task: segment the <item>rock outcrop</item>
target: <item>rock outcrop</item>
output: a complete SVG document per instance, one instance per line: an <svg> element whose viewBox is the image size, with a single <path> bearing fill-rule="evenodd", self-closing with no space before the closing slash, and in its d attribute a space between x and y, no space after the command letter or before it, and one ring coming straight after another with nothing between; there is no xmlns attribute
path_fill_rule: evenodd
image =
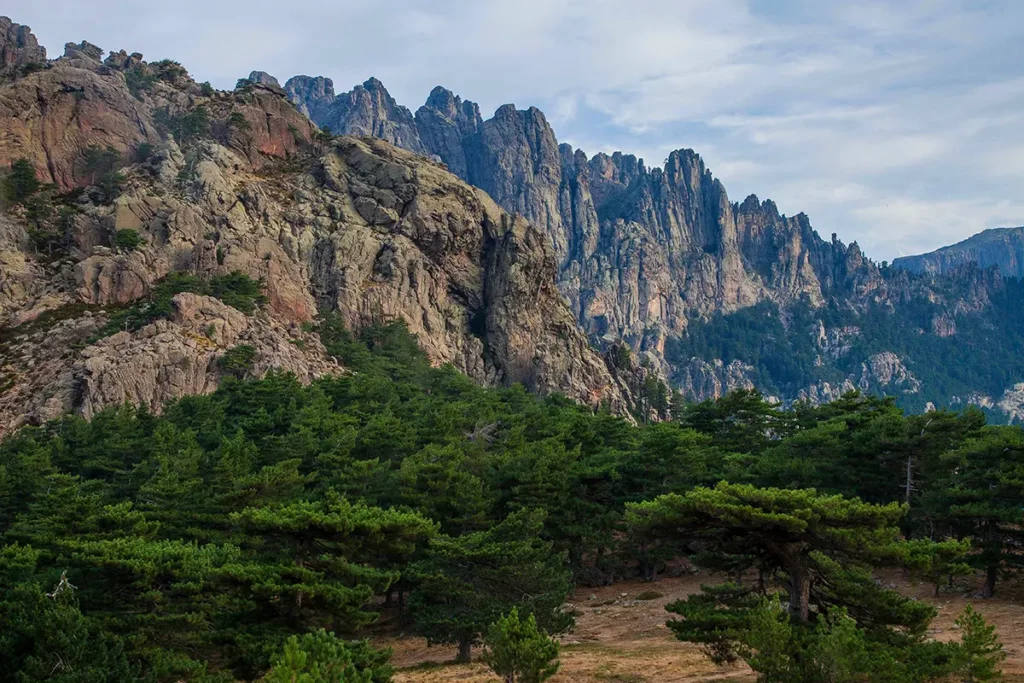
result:
<svg viewBox="0 0 1024 683"><path fill-rule="evenodd" d="M726 365L719 358L710 362L697 358L692 358L677 370L673 378L679 391L686 396L702 397L702 399L717 399L733 391L742 389L749 390L757 388L752 379L754 368L737 360Z"/></svg>
<svg viewBox="0 0 1024 683"><path fill-rule="evenodd" d="M921 384L906 367L898 356L891 352L882 352L870 356L862 365L862 372L857 386L862 391L866 392L876 389L881 389L886 393L916 393L920 390Z"/></svg>
<svg viewBox="0 0 1024 683"><path fill-rule="evenodd" d="M37 324L30 329L15 329L3 352L5 360L18 362L3 369L12 374L15 382L0 396L0 434L25 423L38 423L73 411L88 418L104 407L129 403L159 412L167 401L184 396L213 392L224 373L218 362L227 350L244 344L254 349L253 363L244 374L255 378L273 369L294 373L305 384L317 377L344 371L325 352L317 337L271 318L247 316L213 298L184 293L173 298L173 312L168 320L159 320L133 333L121 332L89 344L90 336L98 330L102 319L91 312L50 325ZM73 347L81 345L85 347L77 354Z"/></svg>
<svg viewBox="0 0 1024 683"><path fill-rule="evenodd" d="M893 261L893 267L907 270L911 272L933 275L950 275L967 264L975 264L983 270L994 266L1006 277L1024 278L1024 226L1016 228L998 228L986 230L956 244L948 246L926 254L898 258Z"/></svg>
<svg viewBox="0 0 1024 683"><path fill-rule="evenodd" d="M250 81L255 84L267 86L278 89L282 89L279 82L275 77L264 71L252 71L247 78Z"/></svg>
<svg viewBox="0 0 1024 683"><path fill-rule="evenodd" d="M407 108L398 104L378 79L371 78L351 91L335 96L331 79L300 76L290 79L285 86L285 90L298 104L300 110L307 114L320 126L336 133L359 136L372 136L419 154L426 154L427 150L420 141L413 115Z"/></svg>
<svg viewBox="0 0 1024 683"><path fill-rule="evenodd" d="M29 27L14 23L7 17L0 16L0 84L5 80L11 80L31 69L45 66L47 60L45 48L41 47Z"/></svg>
<svg viewBox="0 0 1024 683"><path fill-rule="evenodd" d="M315 128L272 83L254 82L235 92L206 94L175 63L147 64L140 56L119 52L100 63L102 52L83 42L45 69L0 88L0 123L15 131L0 142L3 159L36 159L38 174L69 190L94 181L75 164L88 145L108 145L126 152L148 142L147 155L122 168L115 192L89 186L57 229L64 230L60 257L43 261L28 246L24 221L17 214L0 218L0 312L10 325L0 340L0 432L72 410L88 417L104 406L129 401L157 410L167 398L211 391L221 377L217 360L229 347L244 344L256 349L255 374L275 366L306 380L339 370L301 325L321 313L337 312L351 329L395 319L404 321L434 363L450 363L485 384L521 383L537 392L561 392L580 401L625 413L630 392L594 350L556 287L558 264L547 237L521 217L507 215L486 193L459 180L438 163L372 138L314 138ZM251 317L207 297L181 293L173 300L173 313L138 330L102 335L111 306L124 306L148 297L163 277L182 271L205 279L237 271L264 282L267 304ZM367 98L386 108L392 106L371 81L352 100L355 106ZM193 132L166 120L193 120L200 109L209 126ZM125 70L152 76L146 89L129 89ZM139 245L121 249L114 238L126 230L138 236ZM83 97L67 96L68 84L79 84ZM67 127L62 138L51 134L59 123ZM30 91L35 99L14 112Z"/></svg>

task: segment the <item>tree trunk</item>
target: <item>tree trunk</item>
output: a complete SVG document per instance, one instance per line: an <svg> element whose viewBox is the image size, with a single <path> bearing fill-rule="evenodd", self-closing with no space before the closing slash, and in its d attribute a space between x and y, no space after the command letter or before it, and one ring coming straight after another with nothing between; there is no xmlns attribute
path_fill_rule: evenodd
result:
<svg viewBox="0 0 1024 683"><path fill-rule="evenodd" d="M801 563L797 561L792 563L788 570L790 577L789 612L791 616L805 622L809 620L810 578L806 569Z"/></svg>
<svg viewBox="0 0 1024 683"><path fill-rule="evenodd" d="M998 565L990 565L986 571L986 578L981 593L981 597L986 598L990 598L994 596L996 582L998 569Z"/></svg>
<svg viewBox="0 0 1024 683"><path fill-rule="evenodd" d="M469 637L464 637L459 640L458 648L459 648L456 661L462 663L469 663L471 660L471 651L472 639Z"/></svg>

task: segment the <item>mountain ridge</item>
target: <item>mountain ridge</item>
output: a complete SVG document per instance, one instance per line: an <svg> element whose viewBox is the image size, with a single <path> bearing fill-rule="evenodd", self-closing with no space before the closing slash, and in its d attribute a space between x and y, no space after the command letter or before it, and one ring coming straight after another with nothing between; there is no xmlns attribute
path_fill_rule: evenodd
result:
<svg viewBox="0 0 1024 683"><path fill-rule="evenodd" d="M1004 275L1017 278L1024 278L1024 227L1003 227L987 229L959 242L919 255L900 257L894 260L892 266L913 272L944 275L969 262L977 263L981 268L997 267Z"/></svg>
<svg viewBox="0 0 1024 683"><path fill-rule="evenodd" d="M757 389L783 403L830 401L851 390L894 395L909 409L977 404L1006 417L1024 416L1024 368L1012 350L1024 344L1024 324L1013 305L1017 285L969 263L940 276L872 263L856 244L822 239L805 214L782 215L774 202L751 195L736 203L693 149L675 150L659 168L623 152L590 156L559 142L541 110L503 105L486 121L475 104L437 86L416 113L396 102L376 78L338 96L330 78L298 77L281 84L266 72L254 71L229 93L195 82L181 64L168 60L148 64L139 53L105 52L89 42L69 43L62 57L42 63L30 31L14 24L0 36L6 69L0 82L0 162L26 158L46 187L28 205L16 205L0 221L0 312L5 321L0 409L12 424L127 399L157 408L164 400L217 385L227 342L193 337L217 320L198 323L179 306L224 318L213 301L183 302L167 295L162 319L99 347L92 337L125 307L136 310L182 274L204 281L237 273L264 282L267 304L257 313L275 324L239 323L226 338L251 340L267 357L255 368L286 367L307 378L333 370L303 326L324 313L338 313L350 330L392 319L405 321L436 364L448 362L483 383L520 383L540 392L560 391L583 403L651 417L669 410L659 375L690 399L716 398L733 389ZM146 380L136 384L120 358L154 357ZM63 329L58 347L40 345L40 332ZM310 350L295 356L283 343Z"/></svg>
<svg viewBox="0 0 1024 683"><path fill-rule="evenodd" d="M440 160L464 180L485 190L507 211L521 214L550 236L559 262L559 288L595 344L620 339L674 382L690 399L714 398L731 389L757 387L784 402L832 400L851 388L910 395L920 410L934 402L917 400L931 390L916 379L901 386L891 384L893 377L911 376L916 359L875 344L863 358L822 361L810 384L780 390L778 382L760 383L749 365L714 357L670 357L669 348L683 349L690 325L768 302L786 311L807 304L819 312L838 306L846 319L825 337L851 325L860 329L858 318L879 307L891 314L885 325L896 328L903 309L919 309L921 300L937 303L936 309L914 328L943 339L956 335L956 316L984 316L1001 285L978 272L912 273L871 261L854 242L845 246L834 233L828 242L815 231L806 214L782 215L773 201L750 195L741 202L731 201L723 185L691 148L673 151L660 169L624 152L586 154L558 141L544 114L535 107L499 106L491 119L483 119L477 105L438 85L415 114L395 101L378 79L372 78L350 92L335 96L331 80L297 75L284 86L301 110L308 110L317 124L342 127L337 131L375 135ZM782 334L817 337L826 314L807 330L782 329ZM947 392L936 401L939 405L963 404L963 396ZM979 318L960 327L995 324ZM986 391L1011 391L1012 387L988 387Z"/></svg>

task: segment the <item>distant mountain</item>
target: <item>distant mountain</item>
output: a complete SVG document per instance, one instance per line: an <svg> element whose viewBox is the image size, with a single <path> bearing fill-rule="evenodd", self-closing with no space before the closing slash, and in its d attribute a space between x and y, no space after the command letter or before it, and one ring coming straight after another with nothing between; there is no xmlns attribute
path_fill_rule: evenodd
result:
<svg viewBox="0 0 1024 683"><path fill-rule="evenodd" d="M691 399L713 398L732 389L755 387L782 400L829 401L852 389L894 395L908 408L977 403L1005 417L1018 414L1015 384L1024 381L1024 363L1011 351L1019 337L1024 345L1024 324L1017 328L1012 312L1018 305L1001 277L966 263L941 270L883 268L864 256L857 245L821 239L806 215L782 216L773 202L752 196L734 203L697 153L687 148L672 152L661 169L625 152L587 154L559 142L541 110L504 105L484 120L477 105L437 86L415 113L397 102L375 78L338 95L330 78L296 76L284 88L299 110L338 133L372 136L438 160L464 180L485 190L507 211L523 215L549 236L558 259L558 284L583 327L596 345L623 340ZM997 328L1004 342L993 348L990 334Z"/></svg>
<svg viewBox="0 0 1024 683"><path fill-rule="evenodd" d="M967 263L975 263L982 268L997 266L1002 274L1009 277L1024 278L1024 226L1014 228L997 228L986 230L956 244L944 247L926 254L898 258L893 261L893 266L913 272L943 275L948 274Z"/></svg>

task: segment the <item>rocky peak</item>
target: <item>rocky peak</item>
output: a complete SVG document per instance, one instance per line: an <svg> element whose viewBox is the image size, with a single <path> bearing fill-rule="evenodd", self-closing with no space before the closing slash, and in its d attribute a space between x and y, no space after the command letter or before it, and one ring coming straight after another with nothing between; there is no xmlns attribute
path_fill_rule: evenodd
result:
<svg viewBox="0 0 1024 683"><path fill-rule="evenodd" d="M333 81L328 78L301 75L290 78L285 84L284 88L289 98L295 105L297 109L319 125L323 126L322 119L326 111L334 101L335 95Z"/></svg>
<svg viewBox="0 0 1024 683"><path fill-rule="evenodd" d="M144 58L142 54L137 52L129 54L124 50L116 52L111 52L107 58L102 62L108 67L123 71L142 65L144 62Z"/></svg>
<svg viewBox="0 0 1024 683"><path fill-rule="evenodd" d="M251 71L248 77L248 80L255 84L263 85L278 89L281 89L280 84L276 78L268 73L263 71Z"/></svg>
<svg viewBox="0 0 1024 683"><path fill-rule="evenodd" d="M612 200L619 198L623 192L640 176L646 175L647 171L642 160L633 155L616 152L610 155L600 152L592 157L588 162L590 183L593 200L599 216L606 217L605 207L609 206ZM614 208L610 213L615 214Z"/></svg>
<svg viewBox="0 0 1024 683"><path fill-rule="evenodd" d="M87 41L83 41L79 43L70 43L65 44L63 59L75 62L79 60L84 60L87 62L86 66L90 66L89 62L98 64L101 60L104 53L103 49Z"/></svg>
<svg viewBox="0 0 1024 683"><path fill-rule="evenodd" d="M375 137L416 153L427 154L420 140L413 115L407 108L398 104L378 79L371 78L349 92L340 94L320 109L314 119L321 127L327 126L333 131L351 135Z"/></svg>
<svg viewBox="0 0 1024 683"><path fill-rule="evenodd" d="M464 102L461 98L442 86L436 86L431 92L424 106L420 111L432 111L455 123L467 122L475 128L482 121L477 104L468 100Z"/></svg>
<svg viewBox="0 0 1024 683"><path fill-rule="evenodd" d="M473 102L465 101L447 89L437 85L431 92L425 105L416 112L415 118L417 130L423 147L436 156L455 174L468 181L470 177L470 165L476 146L476 141L482 122L478 106Z"/></svg>
<svg viewBox="0 0 1024 683"><path fill-rule="evenodd" d="M459 177L485 190L504 210L522 215L549 236L558 261L560 286L586 330L596 337L625 338L636 352L662 353L667 335L682 334L688 317L738 309L766 298L785 303L805 296L822 303L828 291L847 283L846 271L861 267L856 253L849 264L845 248L833 249L820 240L805 217L782 217L773 203L752 198L732 205L724 188L692 148L671 152L663 168L649 169L634 155L600 153L589 159L584 152L560 145L544 114L536 108L518 109L512 104L501 105L490 119L481 121L477 107L441 87L435 88L415 116L416 136L412 136L405 108L398 107L377 81L369 81L332 105L332 114L313 118L339 132L376 135L418 153L436 156Z"/></svg>
<svg viewBox="0 0 1024 683"><path fill-rule="evenodd" d="M47 60L45 48L39 45L29 27L14 23L11 19L5 16L0 16L0 80L14 76L25 67L32 64L45 64Z"/></svg>

